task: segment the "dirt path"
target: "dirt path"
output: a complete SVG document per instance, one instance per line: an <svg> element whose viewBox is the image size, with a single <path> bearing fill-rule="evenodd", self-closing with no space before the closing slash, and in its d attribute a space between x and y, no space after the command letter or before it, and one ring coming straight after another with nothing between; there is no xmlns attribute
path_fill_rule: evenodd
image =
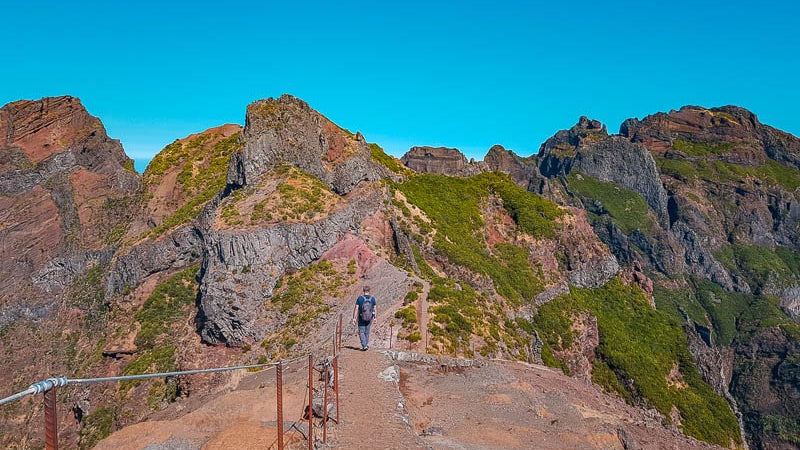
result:
<svg viewBox="0 0 800 450"><path fill-rule="evenodd" d="M403 412L404 407L398 386L399 378L399 370L387 356L372 348L367 353L356 349L355 343L353 339L342 352L341 389L341 413L343 420L332 433L333 437L329 442L333 447L343 449L427 449L425 445L408 424Z"/></svg>

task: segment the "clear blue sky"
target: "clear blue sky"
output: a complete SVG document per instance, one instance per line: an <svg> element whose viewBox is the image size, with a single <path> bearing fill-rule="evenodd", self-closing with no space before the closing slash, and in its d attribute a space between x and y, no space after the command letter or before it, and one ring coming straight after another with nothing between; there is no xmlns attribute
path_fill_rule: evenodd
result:
<svg viewBox="0 0 800 450"><path fill-rule="evenodd" d="M571 127L582 114L604 122L613 134L623 120L694 104L708 107L735 104L753 110L763 123L800 135L800 35L797 31L800 9L796 1L641 1L459 2L419 1L310 2L58 1L16 0L3 3L0 29L0 103L67 94L81 98L90 113L102 119L112 137L120 139L131 157L146 160L172 140L225 123L243 123L247 103L288 92L301 98L341 126L363 134L399 157L412 145L455 146L478 160L497 142L525 157L537 152L541 143L560 129Z"/></svg>

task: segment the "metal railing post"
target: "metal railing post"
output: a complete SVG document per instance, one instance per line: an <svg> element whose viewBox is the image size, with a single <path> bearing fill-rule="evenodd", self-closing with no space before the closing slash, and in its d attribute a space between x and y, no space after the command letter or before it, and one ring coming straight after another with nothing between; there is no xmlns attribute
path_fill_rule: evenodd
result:
<svg viewBox="0 0 800 450"><path fill-rule="evenodd" d="M334 360L334 389L336 396L336 423L339 424L340 422L340 418L339 411L340 407L339 398L339 382L338 369L338 365L339 355Z"/></svg>
<svg viewBox="0 0 800 450"><path fill-rule="evenodd" d="M328 368L329 367L325 366L324 384L323 405L323 443L327 443L327 421L328 417L327 413L328 397L328 387L329 377Z"/></svg>
<svg viewBox="0 0 800 450"><path fill-rule="evenodd" d="M283 389L282 370L282 362L278 361L276 368L277 402L277 428L278 450L284 450L284 438L283 434L284 430L283 417L283 406L282 393Z"/></svg>
<svg viewBox="0 0 800 450"><path fill-rule="evenodd" d="M339 318L339 325L338 344L339 350L340 352L342 348L343 324L343 315L344 314L340 313Z"/></svg>
<svg viewBox="0 0 800 450"><path fill-rule="evenodd" d="M309 368L308 389L308 401L309 399L308 408L308 418L309 422L308 437L308 449L313 450L313 358L311 354L309 354L308 361Z"/></svg>
<svg viewBox="0 0 800 450"><path fill-rule="evenodd" d="M44 392L45 434L45 440L46 450L58 450L57 410L56 409L56 389L54 387Z"/></svg>

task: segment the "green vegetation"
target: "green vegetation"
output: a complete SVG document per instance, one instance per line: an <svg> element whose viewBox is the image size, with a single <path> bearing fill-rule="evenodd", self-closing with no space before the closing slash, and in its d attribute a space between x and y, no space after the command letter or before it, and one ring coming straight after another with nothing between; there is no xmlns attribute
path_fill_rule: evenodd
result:
<svg viewBox="0 0 800 450"><path fill-rule="evenodd" d="M176 357L176 348L170 335L177 325L187 318L188 309L192 307L197 296L198 286L195 277L199 267L195 264L173 275L157 286L134 317L141 327L134 340L138 350L137 355L123 370L123 375L132 375L159 372L168 372L177 370ZM177 383L173 380L154 379L149 381L150 386L146 404L156 410L164 401L173 402L177 395ZM133 388L140 385L144 380L121 381L118 388L123 395L127 393Z"/></svg>
<svg viewBox="0 0 800 450"><path fill-rule="evenodd" d="M756 348L765 340L771 345L784 339L789 343L797 342L800 337L800 325L794 322L779 308L778 299L769 295L728 292L712 282L689 277L682 289L656 288L655 297L659 308L680 318L678 307L682 308L692 319L712 329L713 343L717 346L729 346L735 348ZM781 415L778 411L766 416L750 406L758 403L763 394L761 380L771 379L769 390L780 394L782 389L791 389L794 380L782 378L784 374L792 373L794 365L800 360L795 349L786 354L784 360L776 368L774 360L764 360L759 357L746 356L734 358L734 381L730 388L742 409L745 428L753 435L770 437L797 444L800 431L797 420L789 414ZM786 249L775 250L758 247L728 246L717 253L717 258L733 272L742 276L756 289L766 280L779 279L789 273L797 273L797 253ZM787 368L786 372L782 372L781 368Z"/></svg>
<svg viewBox="0 0 800 450"><path fill-rule="evenodd" d="M417 316L416 307L413 305L409 305L399 310L395 313L394 317L400 319L403 327L408 328L412 326L417 323Z"/></svg>
<svg viewBox="0 0 800 450"><path fill-rule="evenodd" d="M566 213L554 204L517 186L505 175L497 173L486 173L467 179L425 174L413 177L395 187L403 192L409 202L420 208L431 220L431 226L438 231L432 240L434 248L448 257L450 261L492 278L499 293L512 302L531 301L542 289L541 280L544 276L539 269L532 267L528 260L529 254L526 249L507 244L488 247L483 234L484 222L481 215L481 205L493 194L502 200L504 208L515 221L520 230L536 237L550 238L555 234L555 219ZM435 275L426 264L420 264L420 258L417 254L417 261L423 276L434 279Z"/></svg>
<svg viewBox="0 0 800 450"><path fill-rule="evenodd" d="M166 147L152 160L145 172L144 179L145 184L155 184L162 175L169 169L180 165L182 169L178 175L177 181L184 189L184 204L173 214L167 217L162 224L150 230L147 235L158 236L167 230L190 221L197 217L206 203L225 187L227 168L231 154L242 149L242 145L239 140L240 135L238 133L214 143L210 150L204 150L212 136L208 134L200 136L185 144L176 141Z"/></svg>
<svg viewBox="0 0 800 450"><path fill-rule="evenodd" d="M306 173L302 173L305 177L305 183L296 185L289 182L295 180L300 180L299 175L301 171L295 168L293 170L294 177L289 178L278 186L277 191L280 197L280 201L275 209L277 213L282 215L281 220L294 219L294 220L307 219L311 219L325 212L327 201L332 199L334 195L327 186L318 179Z"/></svg>
<svg viewBox="0 0 800 450"><path fill-rule="evenodd" d="M587 175L573 172L567 176L569 189L592 203L586 205L588 210L596 216L608 214L613 222L626 234L638 229L651 236L656 226L655 222L649 212L648 206L644 199L637 193L614 183L602 181Z"/></svg>
<svg viewBox="0 0 800 450"><path fill-rule="evenodd" d="M476 325L484 318L479 303L488 303L486 298L482 298L468 285L456 285L452 280L437 278L432 284L428 299L433 306L429 307L429 313L433 314L428 328L435 340L439 338L445 345L445 349L449 352L456 353L461 352L468 353L467 347L474 331L477 335Z"/></svg>
<svg viewBox="0 0 800 450"><path fill-rule="evenodd" d="M450 354L472 356L477 352L484 356L492 356L501 350L512 358L529 362L530 356L527 351L527 345L530 341L533 327L524 320L514 321L508 319L505 310L488 295L479 293L465 283L460 284L446 278L434 277L428 299L431 305L428 310L431 315L428 328L431 338L431 351L439 351ZM471 344L473 336L478 336L483 343L482 347L472 349Z"/></svg>
<svg viewBox="0 0 800 450"><path fill-rule="evenodd" d="M135 339L136 346L140 349L151 349L156 345L161 337L168 333L174 324L187 317L187 309L193 305L197 296L198 284L195 277L199 268L196 264L172 276L159 285L155 289L144 303L141 309L134 315L134 319L139 322L141 327Z"/></svg>
<svg viewBox="0 0 800 450"><path fill-rule="evenodd" d="M683 140L676 140L672 142L674 149L689 156L699 156L716 155L724 153L734 148L736 144L730 143L722 143L718 144L706 143L699 143Z"/></svg>
<svg viewBox="0 0 800 450"><path fill-rule="evenodd" d="M707 325L713 329L714 344L726 346L736 341L744 342L765 327L780 327L790 332L795 328L789 318L780 310L777 299L773 296L728 292L710 281L690 278L687 287L681 290L665 290L661 288L656 290L656 300L658 308L676 313L678 305L691 313L688 314L699 323Z"/></svg>
<svg viewBox="0 0 800 450"><path fill-rule="evenodd" d="M394 173L408 175L412 173L412 171L404 166L395 158L385 153L383 149L378 144L370 143L369 146L370 147L372 160L382 165Z"/></svg>
<svg viewBox="0 0 800 450"><path fill-rule="evenodd" d="M770 435L774 436L783 441L790 442L794 444L800 444L800 419L776 415L768 415L762 418L763 431Z"/></svg>
<svg viewBox="0 0 800 450"><path fill-rule="evenodd" d="M569 342L569 325L557 317L573 317L582 312L588 312L597 318L600 341L596 353L602 364L592 380L613 392L621 392L620 388L630 382L633 390L623 389L633 396L640 397L668 418L673 405L681 414L683 431L687 434L708 442L726 446L732 441L739 443L738 423L725 400L719 396L701 379L686 345L686 340L678 320L664 312L653 309L638 287L625 285L615 278L602 287L594 289L571 288L570 294L561 296L540 308L539 313L543 318L535 318L535 322L548 347L558 342L558 336ZM682 378L681 383L668 383L672 367L678 367Z"/></svg>
<svg viewBox="0 0 800 450"><path fill-rule="evenodd" d="M173 345L160 346L139 353L137 357L130 362L123 371L121 375L134 375L150 373L171 372L177 370L175 353L177 348ZM133 388L141 384L144 380L128 380L119 382L119 389L124 394ZM157 379L154 383L163 383L163 380Z"/></svg>
<svg viewBox="0 0 800 450"><path fill-rule="evenodd" d="M743 276L750 285L758 290L768 287L782 287L796 282L800 277L800 254L785 248L779 248L775 249L766 247L734 245L722 247L714 256L735 275Z"/></svg>
<svg viewBox="0 0 800 450"><path fill-rule="evenodd" d="M687 182L695 180L699 178L699 174L693 163L688 160L656 157L655 159L659 172L677 179Z"/></svg>
<svg viewBox="0 0 800 450"><path fill-rule="evenodd" d="M227 225L232 226L244 225L244 220L241 216L237 204L243 199L254 192L254 189L250 188L244 188L233 191L227 198L227 201L221 206L220 216ZM260 208L264 208L262 204Z"/></svg>
<svg viewBox="0 0 800 450"><path fill-rule="evenodd" d="M111 434L115 416L115 409L110 406L100 406L93 412L83 418L82 425L78 430L79 436L78 448L81 450L87 450L93 448L97 443Z"/></svg>
<svg viewBox="0 0 800 450"><path fill-rule="evenodd" d="M280 323L275 332L261 343L262 348L268 352L270 361L288 355L297 342L314 329L315 323L331 310L329 302L344 295L341 289L354 281L342 274L328 261L321 261L310 265L293 274L287 275L277 282L273 296L264 304L268 309L274 311L275 317Z"/></svg>
<svg viewBox="0 0 800 450"><path fill-rule="evenodd" d="M434 270L430 266L424 258L420 249L416 246L412 246L412 251L414 255L415 261L420 272L420 276L429 280L433 280L439 277Z"/></svg>
<svg viewBox="0 0 800 450"><path fill-rule="evenodd" d="M340 201L338 196L324 183L315 176L291 165L282 165L275 168L266 179L278 178L280 181L275 190L252 206L252 210L249 214L249 220L245 220L247 213L242 205L244 199L251 196L258 191L254 188L240 189L231 194L222 207L221 217L228 225L233 226L246 224L257 225L275 220L286 221L306 221L315 220L325 215Z"/></svg>
<svg viewBox="0 0 800 450"><path fill-rule="evenodd" d="M748 179L757 179L769 186L780 187L789 192L794 192L800 185L800 170L780 163L768 158L764 164L757 166L744 165L715 160L692 160L655 158L660 172L681 180L690 181L701 179L716 182L731 183L742 182Z"/></svg>
<svg viewBox="0 0 800 450"><path fill-rule="evenodd" d="M506 175L495 174L484 174L475 178L486 185L488 191L500 197L506 210L513 219L521 231L536 237L553 237L555 233L555 226L553 221L566 213L556 205L542 197L525 190L513 183Z"/></svg>
<svg viewBox="0 0 800 450"><path fill-rule="evenodd" d="M419 342L422 338L420 331L417 330L401 337L413 343Z"/></svg>
<svg viewBox="0 0 800 450"><path fill-rule="evenodd" d="M105 266L95 263L91 265L83 276L74 280L69 290L68 299L69 304L78 308L85 313L85 323L88 330L93 331L99 331L105 322L106 317L108 313L108 307L105 302L105 292L102 283L103 274Z"/></svg>
<svg viewBox="0 0 800 450"><path fill-rule="evenodd" d="M177 138L174 142L168 145L157 154L153 158L148 165L145 175L145 182L147 182L151 176L161 176L169 169L189 158L189 153L184 151L184 146Z"/></svg>
<svg viewBox="0 0 800 450"><path fill-rule="evenodd" d="M632 394L626 390L619 377L603 359L596 359L592 364L592 381L601 386L608 392L616 394L630 403L634 402Z"/></svg>
<svg viewBox="0 0 800 450"><path fill-rule="evenodd" d="M430 242L436 251L446 256L450 261L490 278L499 294L512 305L531 304L543 287L544 272L532 263L529 249L508 243L498 243L489 247L482 215L489 202L497 202L514 222L518 230L538 238L551 238L555 236L556 219L567 213L554 204L515 185L508 176L497 173L486 173L468 179L431 175L414 176L404 183L392 186L404 194L408 202L421 210L430 221L426 241ZM487 356L501 352L521 360L529 360L528 347L533 329L528 322L509 320L502 305L488 294L476 292L470 285L439 277L425 260L419 247L411 245L420 275L432 282L429 295L431 320L428 325L431 341L430 351L469 355L478 352ZM405 301L410 304L417 299L418 293L410 293ZM473 348L473 337L478 337L482 347ZM412 215L410 210L397 207L408 216ZM419 226L421 221L414 216L410 220ZM414 236L416 242L422 242L421 236Z"/></svg>
<svg viewBox="0 0 800 450"><path fill-rule="evenodd" d="M412 304L405 307L399 310L395 313L394 317L401 320L401 327L406 330L406 333L398 332L398 338L404 339L410 342L417 342L421 340L421 334L418 327L417 320L417 313L416 306Z"/></svg>
<svg viewBox="0 0 800 450"><path fill-rule="evenodd" d="M772 185L778 185L790 192L794 192L800 185L800 170L780 163L769 158L765 165L761 166L756 169L756 176L760 179Z"/></svg>
<svg viewBox="0 0 800 450"><path fill-rule="evenodd" d="M175 401L178 396L178 382L176 378L172 377L167 377L169 378L153 380L151 383L146 401L148 407L154 410L158 410L165 403L171 403Z"/></svg>

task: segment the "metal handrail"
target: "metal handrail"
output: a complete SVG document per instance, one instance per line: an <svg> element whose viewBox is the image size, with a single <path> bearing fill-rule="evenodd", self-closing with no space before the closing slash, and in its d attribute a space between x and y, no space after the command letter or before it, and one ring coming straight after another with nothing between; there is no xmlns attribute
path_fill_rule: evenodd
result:
<svg viewBox="0 0 800 450"><path fill-rule="evenodd" d="M0 405L2 405L23 398L28 395L35 395L46 392L55 387L61 387L72 384L88 384L105 382L135 380L144 379L196 374L203 373L212 373L246 369L251 369L276 366L279 362L272 362L260 364L250 365L230 366L215 368L180 371L139 374L112 377L92 378L85 378L69 379L65 377L49 378L31 385L25 390L4 398L0 399ZM299 361L308 356L304 355L293 359L280 361L284 364L288 364Z"/></svg>
<svg viewBox="0 0 800 450"><path fill-rule="evenodd" d="M0 399L0 405L6 404L29 395L44 394L45 412L45 447L49 450L58 450L58 442L56 400L56 388L66 386L70 384L88 384L104 382L113 382L188 375L270 367L276 367L276 374L278 390L277 399L277 407L279 411L279 417L282 416L281 386L282 382L281 367L308 358L309 379L308 384L309 392L308 396L309 448L313 448L313 377L313 347L308 354L288 360L281 360L274 362L250 365L243 365L181 371L151 373L95 378L83 378L69 379L65 377L49 378L31 385L25 390L4 398ZM332 360L335 376L337 423L339 416L338 362L342 339L342 318L340 313L339 322L333 334L316 345L323 347L333 340L333 350ZM325 367L325 388L323 427L323 444L326 440L327 430L327 405L328 373ZM281 430L278 435L278 449L283 450L282 425L278 424Z"/></svg>

